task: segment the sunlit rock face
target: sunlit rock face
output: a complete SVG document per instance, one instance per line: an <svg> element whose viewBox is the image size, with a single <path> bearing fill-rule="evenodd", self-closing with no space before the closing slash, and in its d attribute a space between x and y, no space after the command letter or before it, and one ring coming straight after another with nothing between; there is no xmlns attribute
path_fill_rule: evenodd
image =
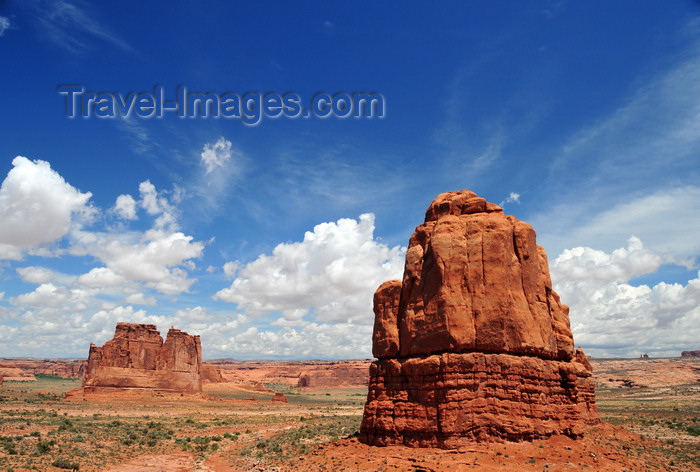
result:
<svg viewBox="0 0 700 472"><path fill-rule="evenodd" d="M503 213L502 209L467 190L440 194L427 209L424 223L417 227L408 244L403 280L388 281L380 286L374 296L373 355L379 359L371 365L369 390L360 435L361 442L376 445L404 444L411 446L458 447L462 443L473 440L521 440L541 438L557 434L580 437L585 423L598 421L590 364L581 350L575 352L567 308L553 290L545 251L537 245L535 232L531 226Z"/></svg>
<svg viewBox="0 0 700 472"><path fill-rule="evenodd" d="M202 392L202 350L199 336L193 336L174 328L169 329L165 343L155 325L145 324L118 323L115 332L115 336L101 347L91 344L85 378L83 386L86 392L110 388L152 389L162 391L188 393Z"/></svg>

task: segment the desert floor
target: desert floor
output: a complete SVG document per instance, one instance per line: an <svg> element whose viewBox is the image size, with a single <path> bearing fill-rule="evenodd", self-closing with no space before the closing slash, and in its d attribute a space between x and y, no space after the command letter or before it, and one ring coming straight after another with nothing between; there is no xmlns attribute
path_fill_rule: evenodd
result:
<svg viewBox="0 0 700 472"><path fill-rule="evenodd" d="M273 392L284 392L290 403L271 402L273 393L248 390L231 383L205 385L205 395L189 396L134 393L118 396L64 397L65 393L79 386L81 381L40 376L36 382L6 382L0 388L0 471L57 471L66 470L123 472L256 471L457 471L465 470L508 471L570 471L586 469L594 471L700 470L700 360L663 359L594 360L598 405L604 423L589 428L581 441L558 436L542 441L515 443L478 443L456 450L417 449L402 447L369 447L356 440L367 388L301 389L277 382L264 385Z"/></svg>

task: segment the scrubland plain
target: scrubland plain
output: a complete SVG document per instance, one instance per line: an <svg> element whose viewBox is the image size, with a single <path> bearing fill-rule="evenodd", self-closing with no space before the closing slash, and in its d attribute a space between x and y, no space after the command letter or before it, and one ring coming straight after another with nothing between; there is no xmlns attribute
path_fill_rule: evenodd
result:
<svg viewBox="0 0 700 472"><path fill-rule="evenodd" d="M172 395L135 391L120 395L64 396L80 384L80 380L37 375L37 382L5 382L0 391L0 471L97 471L152 472L163 470L178 472L201 471L287 471L300 470L377 471L524 470L551 471L598 470L621 471L670 470L685 471L700 470L700 360L663 359L593 360L598 406L604 423L588 429L583 439L575 440L561 436L530 442L477 443L455 450L405 448L401 446L373 447L359 443L357 438L367 387L306 389L282 383L265 383L270 392L248 389L232 383L206 384L204 395ZM283 392L289 403L271 402L274 392Z"/></svg>

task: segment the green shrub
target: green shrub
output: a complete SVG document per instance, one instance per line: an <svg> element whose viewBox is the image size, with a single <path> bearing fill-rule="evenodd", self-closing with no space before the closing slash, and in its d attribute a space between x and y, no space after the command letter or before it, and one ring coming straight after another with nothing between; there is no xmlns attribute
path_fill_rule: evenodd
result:
<svg viewBox="0 0 700 472"><path fill-rule="evenodd" d="M50 464L54 467L73 471L79 471L80 467L78 463L71 462L65 459L58 459L54 461Z"/></svg>
<svg viewBox="0 0 700 472"><path fill-rule="evenodd" d="M41 455L49 452L55 444L55 441L51 440L52 441L39 441L37 444L37 449Z"/></svg>
<svg viewBox="0 0 700 472"><path fill-rule="evenodd" d="M60 423L58 429L58 431L70 431L74 432L76 431L73 423L70 419L66 418L63 418Z"/></svg>

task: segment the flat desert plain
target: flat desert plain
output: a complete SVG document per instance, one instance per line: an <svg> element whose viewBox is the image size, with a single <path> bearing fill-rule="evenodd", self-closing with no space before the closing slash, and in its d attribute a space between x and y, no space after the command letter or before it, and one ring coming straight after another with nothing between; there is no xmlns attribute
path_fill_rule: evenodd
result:
<svg viewBox="0 0 700 472"><path fill-rule="evenodd" d="M80 385L80 380L37 375L37 382L5 382L0 388L0 471L63 471L67 470L123 472L258 471L443 471L481 470L488 471L700 471L700 359L667 359L628 359L592 360L597 390L597 403L603 423L590 427L580 441L560 436L533 442L478 443L456 450L422 449L403 447L372 447L359 443L357 438L367 387L298 388L296 384L258 378L246 380L244 375L236 382L206 384L203 395L186 396L133 391L117 395L64 395ZM273 402L274 393L283 393L289 403ZM265 389L257 385L262 379Z"/></svg>

